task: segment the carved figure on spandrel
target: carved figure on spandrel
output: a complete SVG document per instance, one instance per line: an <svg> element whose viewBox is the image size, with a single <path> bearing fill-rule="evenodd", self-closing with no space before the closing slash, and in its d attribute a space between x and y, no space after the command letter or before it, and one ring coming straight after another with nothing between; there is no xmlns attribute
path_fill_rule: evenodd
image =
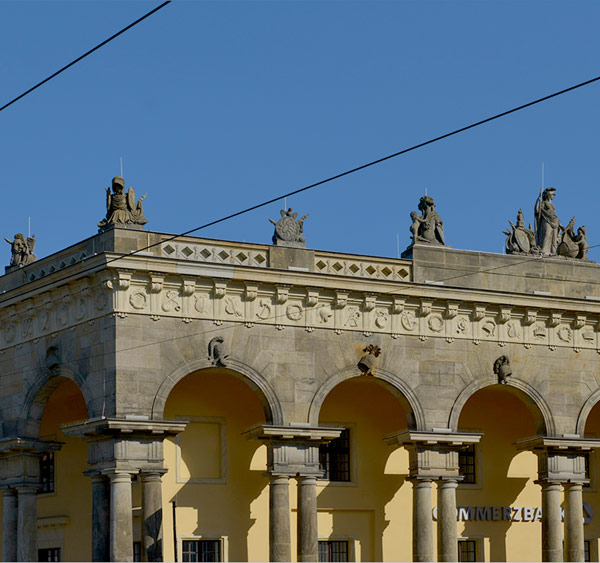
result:
<svg viewBox="0 0 600 563"><path fill-rule="evenodd" d="M223 337L219 336L212 338L208 345L208 358L212 365L219 367L226 367L229 354L225 345Z"/></svg>
<svg viewBox="0 0 600 563"><path fill-rule="evenodd" d="M498 376L498 381L500 384L504 384L508 381L506 378L512 375L512 369L510 366L510 360L506 355L498 357L494 363L493 369L494 373Z"/></svg>
<svg viewBox="0 0 600 563"><path fill-rule="evenodd" d="M270 219L269 220L275 227L275 231L272 238L273 245L301 248L306 248L306 239L302 236L303 230L303 224L305 220L309 215L307 214L298 219L298 213L289 208L287 211L280 209L281 218L276 222Z"/></svg>
<svg viewBox="0 0 600 563"><path fill-rule="evenodd" d="M35 245L35 236L26 238L22 233L17 233L12 241L6 238L5 241L11 245L11 256L10 267L23 267L37 260L37 256L33 252Z"/></svg>
<svg viewBox="0 0 600 563"><path fill-rule="evenodd" d="M144 217L142 202L148 194L144 194L136 203L135 192L131 186L126 194L125 191L125 183L122 177L118 176L112 179L112 193L110 188L106 188L107 196L106 204L107 208L106 217L97 224L101 231L113 226L126 225L144 225L148 220Z"/></svg>

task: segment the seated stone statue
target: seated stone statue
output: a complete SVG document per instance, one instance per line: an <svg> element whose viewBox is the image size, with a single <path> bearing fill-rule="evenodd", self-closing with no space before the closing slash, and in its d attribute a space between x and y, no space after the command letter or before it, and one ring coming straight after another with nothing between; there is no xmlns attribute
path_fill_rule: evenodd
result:
<svg viewBox="0 0 600 563"><path fill-rule="evenodd" d="M12 241L6 238L5 239L11 246L11 256L10 267L23 267L37 260L37 256L33 252L35 245L35 236L26 238L22 233L17 233Z"/></svg>
<svg viewBox="0 0 600 563"><path fill-rule="evenodd" d="M425 243L445 245L445 239L441 217L436 213L434 199L429 196L422 196L419 202L418 208L421 212L420 217L414 210L410 215L413 222L410 229L412 236L413 243Z"/></svg>
<svg viewBox="0 0 600 563"><path fill-rule="evenodd" d="M557 249L557 255L565 257L587 260L588 245L585 226L580 227L575 235L574 227L576 220L574 216L565 228L561 226L562 231L562 237Z"/></svg>
<svg viewBox="0 0 600 563"><path fill-rule="evenodd" d="M142 203L147 194L145 194L136 202L134 189L131 186L126 194L124 191L125 184L122 177L116 176L112 181L112 194L110 188L106 188L107 196L107 211L105 219L98 223L101 231L112 226L126 225L130 224L137 225L144 225L148 220L144 217Z"/></svg>

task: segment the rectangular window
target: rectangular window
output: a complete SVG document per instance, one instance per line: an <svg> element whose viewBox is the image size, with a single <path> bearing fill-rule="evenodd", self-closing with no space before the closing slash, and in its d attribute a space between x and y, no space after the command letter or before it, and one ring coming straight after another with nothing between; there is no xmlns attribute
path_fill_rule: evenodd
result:
<svg viewBox="0 0 600 563"><path fill-rule="evenodd" d="M590 453L584 453L585 469L585 478L587 479L591 479L590 474ZM591 486L591 482L583 485L585 487L589 487Z"/></svg>
<svg viewBox="0 0 600 563"><path fill-rule="evenodd" d="M348 541L344 540L327 540L318 542L318 562L345 562L349 561L348 554L349 556Z"/></svg>
<svg viewBox="0 0 600 563"><path fill-rule="evenodd" d="M458 540L458 562L477 562L477 557L476 540Z"/></svg>
<svg viewBox="0 0 600 563"><path fill-rule="evenodd" d="M331 481L350 481L350 434L349 429L344 429L339 437L325 444L319 446L319 458L320 466L324 473L323 478Z"/></svg>
<svg viewBox="0 0 600 563"><path fill-rule="evenodd" d="M57 562L61 561L61 548L46 548L44 549L38 549L38 561L43 562Z"/></svg>
<svg viewBox="0 0 600 563"><path fill-rule="evenodd" d="M465 477L461 482L463 483L472 484L476 482L475 463L475 445L471 444L465 449L459 451L459 468L460 474Z"/></svg>
<svg viewBox="0 0 600 563"><path fill-rule="evenodd" d="M589 540L585 540L584 543L584 561L587 562L591 562L591 543Z"/></svg>
<svg viewBox="0 0 600 563"><path fill-rule="evenodd" d="M221 540L183 540L182 545L182 562L218 562L222 561Z"/></svg>
<svg viewBox="0 0 600 563"><path fill-rule="evenodd" d="M136 541L134 542L133 543L133 561L136 562L141 562L142 560L141 541Z"/></svg>
<svg viewBox="0 0 600 563"><path fill-rule="evenodd" d="M41 486L40 493L52 493L55 489L55 461L53 452L45 452L40 459L40 470Z"/></svg>

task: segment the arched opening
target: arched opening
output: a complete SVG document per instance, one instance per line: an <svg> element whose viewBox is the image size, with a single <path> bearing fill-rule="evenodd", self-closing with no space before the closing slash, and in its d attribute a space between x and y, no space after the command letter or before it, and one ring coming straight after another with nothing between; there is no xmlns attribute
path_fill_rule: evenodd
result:
<svg viewBox="0 0 600 563"><path fill-rule="evenodd" d="M527 561L539 561L541 556L541 502L540 487L536 484L538 465L536 455L529 451L519 451L515 443L536 436L540 431L544 432L544 417L531 398L522 391L506 385L491 385L477 391L468 398L461 410L458 422L458 431L474 431L483 433L480 443L461 454L461 471L465 477L457 492L457 505L459 509L458 533L460 541L468 542L476 551L477 560L504 561L516 560Z"/></svg>
<svg viewBox="0 0 600 563"><path fill-rule="evenodd" d="M165 560L174 560L174 524L180 540L177 547L180 561L184 552L207 549L221 550L222 561L268 560L268 479L266 475L266 447L257 441L247 439L243 434L246 430L266 422L264 397L259 397L256 387L248 384L242 376L221 368L200 369L184 377L172 388L165 403L164 418L170 420L185 420L190 422L183 433L164 442L165 467L173 468L163 477L164 551ZM177 505L173 511L172 501Z"/></svg>
<svg viewBox="0 0 600 563"><path fill-rule="evenodd" d="M586 468L590 481L589 485L583 487L583 502L591 507L591 511L585 510L584 516L595 515L584 525L584 537L586 541L590 541L592 547L592 551L597 553L598 543L598 538L600 534L600 501L598 493L600 486L600 451L596 450L591 450L585 454L586 458ZM583 437L598 440L600 439L600 400L593 405L585 421Z"/></svg>
<svg viewBox="0 0 600 563"><path fill-rule="evenodd" d="M39 423L39 439L44 440L57 441L63 444L60 450L44 457L41 465L42 489L37 499L38 515L38 550L53 550L60 549L60 560L71 561L91 560L90 542L91 534L91 486L89 478L82 474L88 467L88 445L78 437L65 436L60 427L87 420L88 414L84 397L77 385L72 380L62 377L56 377L37 394L34 405L42 405L41 398L46 399Z"/></svg>
<svg viewBox="0 0 600 563"><path fill-rule="evenodd" d="M319 426L341 426L348 430L337 448L334 443L321 447L321 462L326 471L326 479L318 481L318 528L320 540L330 542L320 546L329 546L338 540L351 561L353 556L364 561L409 560L411 556L411 533L412 521L410 508L412 500L411 486L406 480L408 473L408 455L404 447L393 450L383 439L408 428L407 414L389 384L377 378L364 376L347 379L331 389L322 404L318 420Z"/></svg>

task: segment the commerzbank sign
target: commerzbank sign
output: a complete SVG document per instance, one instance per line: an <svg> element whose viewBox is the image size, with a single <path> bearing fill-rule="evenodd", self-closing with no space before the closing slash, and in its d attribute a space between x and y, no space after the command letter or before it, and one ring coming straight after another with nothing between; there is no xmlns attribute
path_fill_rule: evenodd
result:
<svg viewBox="0 0 600 563"><path fill-rule="evenodd" d="M462 521L499 521L526 522L541 521L542 517L542 511L541 507L522 506L462 506L457 508L457 520ZM593 508L587 503L583 503L583 508L584 524L590 523L593 516ZM433 519L437 521L438 511L437 506L432 510ZM561 507L561 519L564 519L564 509Z"/></svg>

